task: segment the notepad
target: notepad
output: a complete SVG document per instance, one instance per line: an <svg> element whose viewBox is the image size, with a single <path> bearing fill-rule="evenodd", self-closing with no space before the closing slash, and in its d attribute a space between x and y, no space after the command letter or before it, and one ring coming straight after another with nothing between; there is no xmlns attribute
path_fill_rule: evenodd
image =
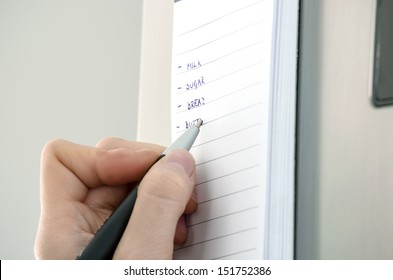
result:
<svg viewBox="0 0 393 280"><path fill-rule="evenodd" d="M195 189L198 202L198 211L187 218L188 238L185 244L175 248L174 257L178 259L234 259L293 258L294 172L296 76L297 1L249 0L180 0L174 4L172 79L171 102L172 136L176 138L200 118L204 121L200 134L190 152L195 156L197 176Z"/></svg>

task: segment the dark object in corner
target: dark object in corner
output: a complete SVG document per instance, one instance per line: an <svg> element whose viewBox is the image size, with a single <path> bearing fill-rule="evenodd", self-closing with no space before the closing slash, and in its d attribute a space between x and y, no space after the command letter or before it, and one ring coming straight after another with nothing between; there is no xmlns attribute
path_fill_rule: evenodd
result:
<svg viewBox="0 0 393 280"><path fill-rule="evenodd" d="M389 0L378 0L377 5L376 24L374 53L373 90L372 98L374 105L381 106L393 104L393 1Z"/></svg>

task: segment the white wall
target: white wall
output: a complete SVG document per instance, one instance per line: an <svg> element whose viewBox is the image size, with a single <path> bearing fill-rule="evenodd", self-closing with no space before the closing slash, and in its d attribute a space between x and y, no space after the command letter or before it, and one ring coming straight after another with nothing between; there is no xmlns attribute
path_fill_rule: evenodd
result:
<svg viewBox="0 0 393 280"><path fill-rule="evenodd" d="M142 23L143 29L141 43L142 48L141 53L140 88L138 124L138 140L148 142L158 143L162 145L169 145L171 141L170 108L171 72L172 46L173 0L144 0Z"/></svg>
<svg viewBox="0 0 393 280"><path fill-rule="evenodd" d="M376 0L303 0L302 12L299 93L298 167L297 236L297 258L313 259L393 259L393 250L393 106L375 108L371 102L372 55L374 41L376 5Z"/></svg>
<svg viewBox="0 0 393 280"><path fill-rule="evenodd" d="M0 0L0 225L0 259L34 259L33 246L39 214L39 163L40 151L46 142L54 138L63 138L83 144L92 145L106 136L115 136L134 140L136 137L141 25L142 1L110 0L112 1L93 0L54 1L49 0Z"/></svg>

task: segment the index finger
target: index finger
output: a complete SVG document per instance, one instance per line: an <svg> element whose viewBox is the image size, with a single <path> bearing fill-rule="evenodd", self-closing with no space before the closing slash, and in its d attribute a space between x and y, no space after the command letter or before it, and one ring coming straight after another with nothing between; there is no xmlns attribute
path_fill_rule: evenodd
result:
<svg viewBox="0 0 393 280"><path fill-rule="evenodd" d="M127 148L119 148L111 150L106 150L84 146L61 140L55 140L48 143L45 147L42 153L41 164L41 185L47 195L55 194L79 200L83 198L71 196L83 196L82 190L87 191L87 188L92 188L104 185L121 185L140 180L154 162L155 162L159 155L158 150L148 149L134 149L130 146Z"/></svg>

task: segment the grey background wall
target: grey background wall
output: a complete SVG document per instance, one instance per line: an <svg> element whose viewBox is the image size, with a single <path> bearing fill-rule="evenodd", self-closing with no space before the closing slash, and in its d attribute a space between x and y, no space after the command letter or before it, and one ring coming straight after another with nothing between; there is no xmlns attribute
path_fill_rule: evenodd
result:
<svg viewBox="0 0 393 280"><path fill-rule="evenodd" d="M32 259L35 234L39 215L39 160L41 150L45 143L54 138L62 138L88 145L95 145L102 137L115 136L135 140L137 131L137 112L139 84L142 0L135 1L117 0L110 1L96 0L55 1L45 0L0 0L0 206L0 259Z"/></svg>

